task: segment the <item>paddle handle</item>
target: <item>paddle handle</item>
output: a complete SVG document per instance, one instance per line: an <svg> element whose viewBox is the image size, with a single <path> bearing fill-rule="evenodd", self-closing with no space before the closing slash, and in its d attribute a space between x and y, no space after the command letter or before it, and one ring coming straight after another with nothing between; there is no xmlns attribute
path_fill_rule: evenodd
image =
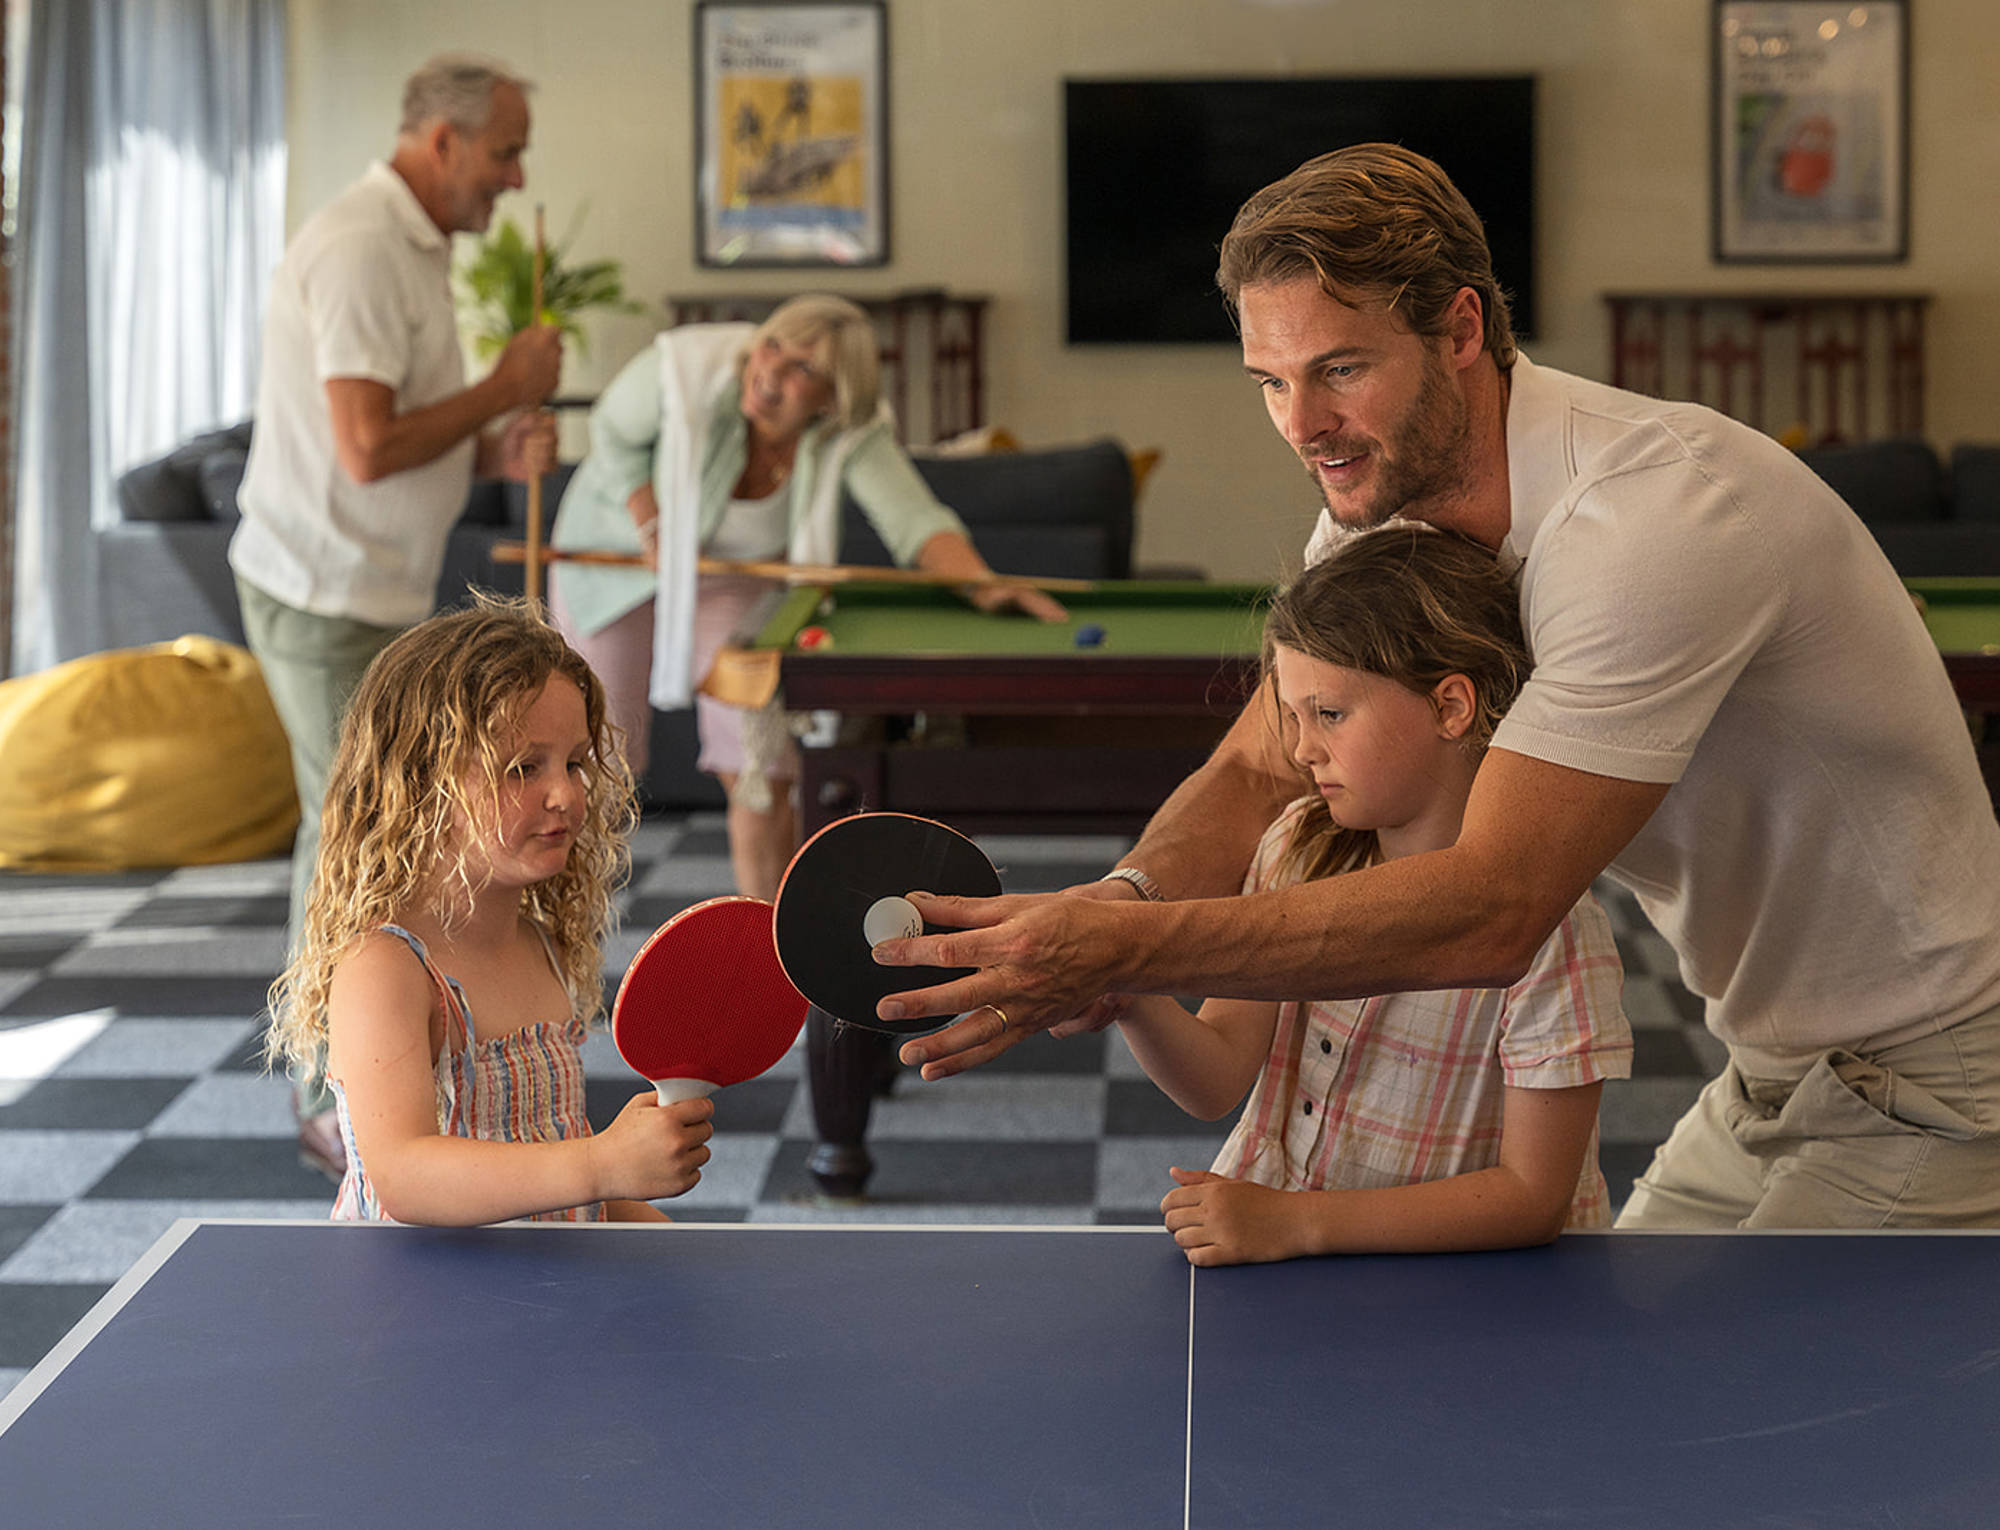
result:
<svg viewBox="0 0 2000 1530"><path fill-rule="evenodd" d="M715 1092L719 1086L713 1083L696 1079L667 1079L654 1081L659 1105L668 1106L687 1100L707 1097Z"/></svg>

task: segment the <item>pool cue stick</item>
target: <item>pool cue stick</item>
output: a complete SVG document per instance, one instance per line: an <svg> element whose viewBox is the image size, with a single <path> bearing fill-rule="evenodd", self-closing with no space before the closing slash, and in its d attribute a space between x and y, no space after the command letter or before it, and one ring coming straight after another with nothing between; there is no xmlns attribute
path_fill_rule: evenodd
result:
<svg viewBox="0 0 2000 1530"><path fill-rule="evenodd" d="M542 593L542 476L536 473L530 476L527 485L527 514L524 568L524 592L530 600L539 601ZM538 203L535 210L535 240L533 257L530 326L539 323L543 307L545 268L544 220L542 204Z"/></svg>
<svg viewBox="0 0 2000 1530"><path fill-rule="evenodd" d="M798 564L775 560L732 560L704 556L698 559L698 573L727 574L794 584L896 583L946 588L973 588L997 585L1034 588L1059 593L1088 593L1098 588L1101 582L1081 579L993 573L977 576L952 576L905 568L841 565ZM546 548L539 554L545 562L566 561L600 566L650 568L654 566L643 554ZM502 563L524 561L525 544L505 541L496 543L490 556Z"/></svg>

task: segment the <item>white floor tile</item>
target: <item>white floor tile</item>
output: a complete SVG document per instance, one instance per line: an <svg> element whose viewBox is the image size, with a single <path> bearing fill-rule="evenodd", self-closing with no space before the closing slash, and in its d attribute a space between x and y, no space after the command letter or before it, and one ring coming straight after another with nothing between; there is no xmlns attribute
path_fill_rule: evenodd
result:
<svg viewBox="0 0 2000 1530"><path fill-rule="evenodd" d="M974 1073L928 1084L912 1075L900 1080L892 1098L877 1102L871 1117L870 1137L877 1140L1094 1141L1103 1131L1105 1090L1101 1076L985 1075ZM789 1135L811 1137L808 1091L801 1090L786 1128Z"/></svg>
<svg viewBox="0 0 2000 1530"><path fill-rule="evenodd" d="M712 1159L703 1169L701 1182L684 1196L660 1203L662 1209L676 1219L697 1219L700 1207L743 1207L757 1200L780 1142L773 1133L719 1133L711 1139Z"/></svg>
<svg viewBox="0 0 2000 1530"><path fill-rule="evenodd" d="M292 1139L297 1131L290 1083L281 1075L227 1073L199 1078L177 1097L147 1128L147 1136L163 1137Z"/></svg>
<svg viewBox="0 0 2000 1530"><path fill-rule="evenodd" d="M633 894L641 896L709 897L732 891L734 886L733 870L727 855L692 855L670 854L635 878L631 888Z"/></svg>
<svg viewBox="0 0 2000 1530"><path fill-rule="evenodd" d="M931 1206L903 1202L873 1203L856 1206L829 1206L814 1202L764 1202L750 1209L749 1221L780 1223L968 1225L1035 1225L1066 1226L1089 1225L1095 1221L1094 1207L1084 1205L988 1205L960 1204Z"/></svg>
<svg viewBox="0 0 2000 1530"><path fill-rule="evenodd" d="M283 929L246 929L164 925L121 928L99 934L60 958L49 970L58 975L112 975L249 977L270 978L284 965L286 945Z"/></svg>
<svg viewBox="0 0 2000 1530"><path fill-rule="evenodd" d="M149 1201L99 1200L77 1202L63 1208L42 1227L0 1268L0 1283L108 1283L116 1280L181 1217L326 1218L331 1199L327 1201Z"/></svg>
<svg viewBox="0 0 2000 1530"><path fill-rule="evenodd" d="M1100 1206L1123 1208L1153 1207L1175 1185L1167 1170L1171 1166L1195 1170L1208 1169L1220 1144L1213 1138L1153 1137L1109 1138L1099 1144L1097 1198Z"/></svg>
<svg viewBox="0 0 2000 1530"><path fill-rule="evenodd" d="M55 1077L175 1077L203 1075L229 1057L258 1027L253 1020L117 1020L56 1070Z"/></svg>
<svg viewBox="0 0 2000 1530"><path fill-rule="evenodd" d="M68 1201L87 1192L141 1139L138 1131L58 1130L0 1130L0 1203L56 1203ZM0 1266L0 1278L5 1278L5 1266Z"/></svg>
<svg viewBox="0 0 2000 1530"><path fill-rule="evenodd" d="M9 878L0 882L0 928L13 935L29 935L81 933L107 928L146 902L151 895L150 889L121 887L89 888L44 886L31 877Z"/></svg>
<svg viewBox="0 0 2000 1530"><path fill-rule="evenodd" d="M1642 1078L1607 1081L1600 1097L1600 1141L1660 1143L1697 1097L1704 1081L1692 1078Z"/></svg>
<svg viewBox="0 0 2000 1530"><path fill-rule="evenodd" d="M178 868L161 882L159 892L174 896L242 896L289 895L291 868L289 856L246 862Z"/></svg>

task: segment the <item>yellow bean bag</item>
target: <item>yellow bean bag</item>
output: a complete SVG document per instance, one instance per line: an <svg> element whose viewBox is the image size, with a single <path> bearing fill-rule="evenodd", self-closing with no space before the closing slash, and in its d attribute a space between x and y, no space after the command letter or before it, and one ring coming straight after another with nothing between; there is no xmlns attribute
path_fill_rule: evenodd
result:
<svg viewBox="0 0 2000 1530"><path fill-rule="evenodd" d="M188 635L174 642L98 653L0 684L0 867L69 872L203 864L266 857L288 850L299 816L287 741L254 657L246 649L204 637Z"/></svg>

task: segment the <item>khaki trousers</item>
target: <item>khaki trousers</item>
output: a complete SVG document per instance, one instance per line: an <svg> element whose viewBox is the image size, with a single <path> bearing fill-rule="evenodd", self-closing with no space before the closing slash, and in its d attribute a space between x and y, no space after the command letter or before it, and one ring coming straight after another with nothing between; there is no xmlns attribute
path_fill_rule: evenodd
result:
<svg viewBox="0 0 2000 1530"><path fill-rule="evenodd" d="M1902 1228L2000 1226L2000 1012L1999 1007L1933 1035L1869 1053L1830 1050L1797 1082L1747 1078L1732 1061L1707 1087L1641 1176L1616 1224L1623 1228Z"/></svg>
<svg viewBox="0 0 2000 1530"><path fill-rule="evenodd" d="M286 731L301 811L300 826L293 845L287 939L288 952L299 939L318 850L323 800L341 722L347 704L371 661L402 629L307 613L286 605L239 577L236 583L248 647L257 658L277 714ZM303 1120L334 1106L320 1067L294 1078L295 1103Z"/></svg>

